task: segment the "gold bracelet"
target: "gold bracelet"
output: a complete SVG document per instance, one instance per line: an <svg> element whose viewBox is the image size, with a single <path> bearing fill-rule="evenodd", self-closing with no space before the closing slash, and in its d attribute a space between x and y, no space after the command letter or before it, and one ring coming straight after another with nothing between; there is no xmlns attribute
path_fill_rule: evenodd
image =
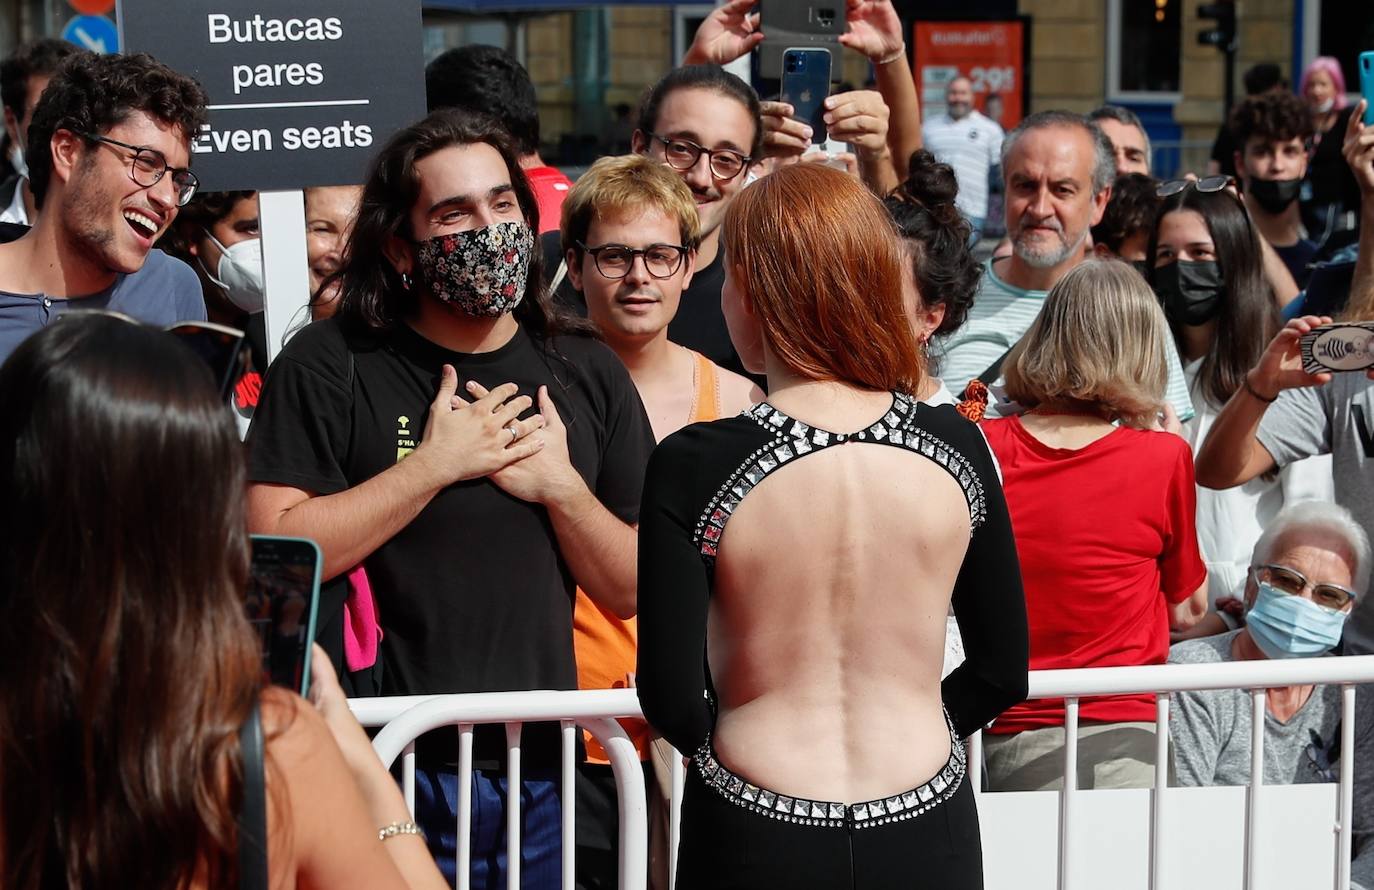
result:
<svg viewBox="0 0 1374 890"><path fill-rule="evenodd" d="M874 66L884 66L905 58L906 54L906 48L904 44L894 54L887 58L876 61Z"/></svg>
<svg viewBox="0 0 1374 890"><path fill-rule="evenodd" d="M379 840L383 842L390 838L400 835L416 835L423 838L423 833L417 824L412 821L394 822L380 829L378 833Z"/></svg>

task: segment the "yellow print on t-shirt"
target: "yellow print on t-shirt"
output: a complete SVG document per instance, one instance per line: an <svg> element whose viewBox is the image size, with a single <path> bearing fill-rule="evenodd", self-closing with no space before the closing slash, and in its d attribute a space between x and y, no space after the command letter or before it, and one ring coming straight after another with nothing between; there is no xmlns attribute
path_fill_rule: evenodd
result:
<svg viewBox="0 0 1374 890"><path fill-rule="evenodd" d="M409 427L410 421L409 417L402 415L397 418L397 442L396 461L398 462L414 450L417 444Z"/></svg>

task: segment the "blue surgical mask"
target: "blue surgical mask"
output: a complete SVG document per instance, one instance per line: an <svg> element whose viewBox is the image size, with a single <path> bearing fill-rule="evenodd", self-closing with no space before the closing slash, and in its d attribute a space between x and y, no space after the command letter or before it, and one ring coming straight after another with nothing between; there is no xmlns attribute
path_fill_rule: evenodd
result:
<svg viewBox="0 0 1374 890"><path fill-rule="evenodd" d="M1254 605L1247 612L1246 621L1249 634L1262 651L1271 659L1309 657L1320 656L1334 648L1340 641L1347 613L1329 610L1301 596L1286 594L1261 581Z"/></svg>

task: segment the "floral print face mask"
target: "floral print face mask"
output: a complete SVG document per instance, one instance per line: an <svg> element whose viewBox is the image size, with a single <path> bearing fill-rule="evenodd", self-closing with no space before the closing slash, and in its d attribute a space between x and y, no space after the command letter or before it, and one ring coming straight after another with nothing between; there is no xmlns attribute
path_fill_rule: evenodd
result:
<svg viewBox="0 0 1374 890"><path fill-rule="evenodd" d="M477 229L438 236L418 243L417 260L424 287L438 300L452 305L470 316L496 318L513 311L524 295L534 240L533 231L523 221L507 221Z"/></svg>

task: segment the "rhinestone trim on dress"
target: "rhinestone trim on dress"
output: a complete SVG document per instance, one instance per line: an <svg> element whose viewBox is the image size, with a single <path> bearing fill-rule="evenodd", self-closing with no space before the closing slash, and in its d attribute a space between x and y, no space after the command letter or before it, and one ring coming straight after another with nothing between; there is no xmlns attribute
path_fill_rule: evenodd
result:
<svg viewBox="0 0 1374 890"><path fill-rule="evenodd" d="M969 506L971 531L975 531L984 521L986 510L983 482L966 457L943 440L915 424L914 400L907 394L894 393L892 410L865 430L850 434L836 434L809 426L764 403L757 404L742 412L774 436L768 443L751 453L713 495L696 524L692 541L709 567L713 567L725 525L744 497L769 474L789 461L817 450L853 441L882 443L904 448L927 457L945 469L961 487Z"/></svg>
<svg viewBox="0 0 1374 890"><path fill-rule="evenodd" d="M769 818L801 825L831 828L867 828L915 818L949 800L961 785L967 770L967 754L946 711L945 716L951 737L951 753L949 761L932 779L916 788L885 798L847 805L839 802L808 800L780 794L750 783L725 767L715 758L709 736L698 750L693 760L704 781L730 803Z"/></svg>

